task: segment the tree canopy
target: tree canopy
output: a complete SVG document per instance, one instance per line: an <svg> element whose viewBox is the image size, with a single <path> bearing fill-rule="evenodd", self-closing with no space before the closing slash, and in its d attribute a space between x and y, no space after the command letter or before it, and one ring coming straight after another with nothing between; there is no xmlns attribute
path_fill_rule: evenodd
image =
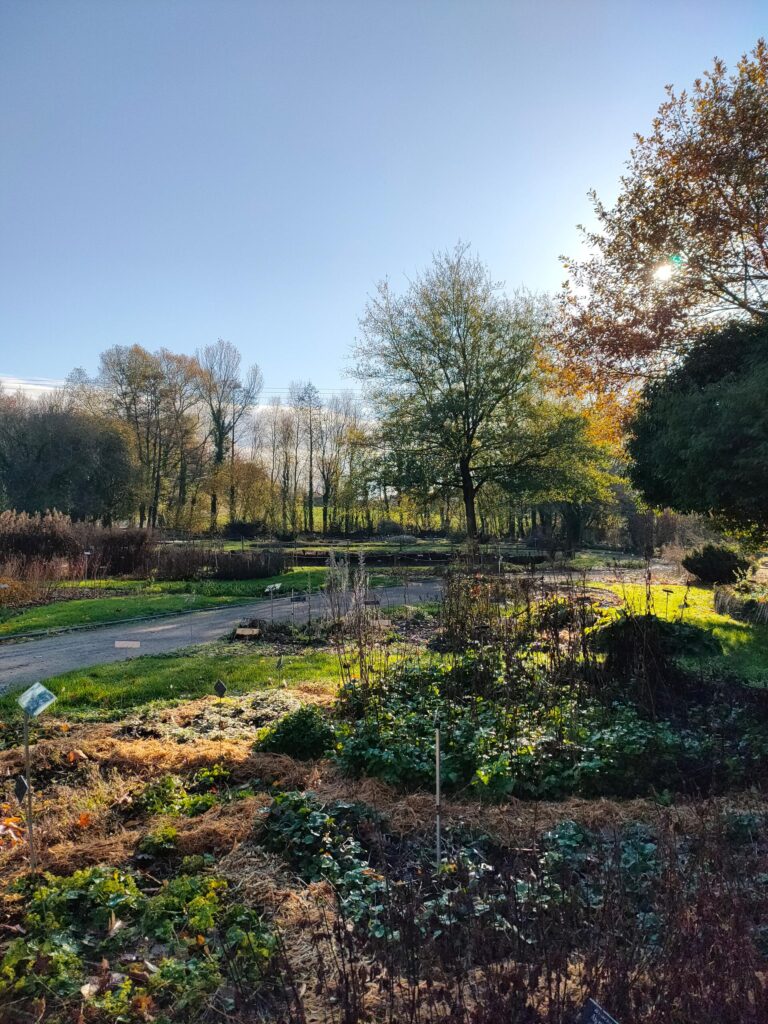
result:
<svg viewBox="0 0 768 1024"><path fill-rule="evenodd" d="M648 135L637 135L615 204L607 206L592 193L598 229L584 233L591 254L583 261L565 261L571 276L563 298L563 337L566 351L577 363L581 379L587 369L614 386L624 387L628 376L664 369L704 331L733 317L762 321L768 318L768 48L762 39L751 53L743 57L732 75L720 59L688 92L676 93L671 86Z"/></svg>
<svg viewBox="0 0 768 1024"><path fill-rule="evenodd" d="M651 504L684 512L715 514L741 529L768 528L768 323L744 324L736 322L703 338L665 379L647 387L630 428L628 450L634 461L631 471L632 480Z"/></svg>
<svg viewBox="0 0 768 1024"><path fill-rule="evenodd" d="M13 396L0 397L0 493L5 506L32 513L39 513L54 509L73 518L113 522L131 513L139 480L128 434L118 423L79 412L56 400L34 402Z"/></svg>
<svg viewBox="0 0 768 1024"><path fill-rule="evenodd" d="M536 376L535 351L546 321L546 305L535 297L521 292L510 298L503 293L481 261L471 254L467 245L459 244L452 251L436 255L429 270L414 280L402 295L396 295L387 282L382 283L367 307L361 323L363 339L357 350L357 376L366 383L370 399L381 420L383 443L407 462L429 463L436 485L457 488L462 493L468 536L477 537L476 495L504 463L503 449L514 436Z"/></svg>

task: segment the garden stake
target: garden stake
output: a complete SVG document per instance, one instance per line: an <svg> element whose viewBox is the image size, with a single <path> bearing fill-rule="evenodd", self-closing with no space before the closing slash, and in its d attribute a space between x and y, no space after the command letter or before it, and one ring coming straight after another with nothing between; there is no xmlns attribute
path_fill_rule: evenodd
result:
<svg viewBox="0 0 768 1024"><path fill-rule="evenodd" d="M23 737L25 768L27 831L30 855L30 868L33 873L36 869L37 863L33 832L32 806L31 763L29 740L29 725L31 717L36 717L56 700L55 695L40 683L36 683L27 690L22 693L17 702L24 712L23 727Z"/></svg>
<svg viewBox="0 0 768 1024"><path fill-rule="evenodd" d="M440 719L436 714L435 721L435 758L436 780L435 796L436 818L436 874L439 874L441 863L441 752Z"/></svg>
<svg viewBox="0 0 768 1024"><path fill-rule="evenodd" d="M219 725L219 760L222 761L223 739L223 698L228 689L220 678L214 685L215 692L218 697Z"/></svg>
<svg viewBox="0 0 768 1024"><path fill-rule="evenodd" d="M23 722L23 733L25 768L25 779L27 787L26 797L27 809L26 814L30 861L30 870L35 873L36 867L36 857L33 834L32 803L31 764L29 744L29 726L30 716L25 710Z"/></svg>

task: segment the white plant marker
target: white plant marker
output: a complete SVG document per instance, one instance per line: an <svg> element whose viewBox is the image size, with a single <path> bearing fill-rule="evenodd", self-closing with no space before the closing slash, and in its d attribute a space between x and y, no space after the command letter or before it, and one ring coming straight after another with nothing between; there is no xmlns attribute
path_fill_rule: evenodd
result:
<svg viewBox="0 0 768 1024"><path fill-rule="evenodd" d="M30 856L30 868L34 873L37 864L33 833L31 766L29 743L29 722L31 717L37 717L56 700L55 695L41 684L37 682L18 698L18 703L24 712L23 736L25 765L26 803L27 830Z"/></svg>

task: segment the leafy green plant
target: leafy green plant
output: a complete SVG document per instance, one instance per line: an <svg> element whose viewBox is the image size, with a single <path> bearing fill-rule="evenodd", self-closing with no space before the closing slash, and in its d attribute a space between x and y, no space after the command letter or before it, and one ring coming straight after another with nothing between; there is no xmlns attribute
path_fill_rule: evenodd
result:
<svg viewBox="0 0 768 1024"><path fill-rule="evenodd" d="M147 786L137 801L139 809L150 815L169 814L181 814L193 817L205 812L217 803L217 793L212 791L214 784L213 780L206 775L200 783L196 775L193 786L206 791L189 793L179 777L172 775L166 775ZM219 779L224 775L216 775L212 778Z"/></svg>
<svg viewBox="0 0 768 1024"><path fill-rule="evenodd" d="M384 908L380 897L384 887L381 877L370 868L367 854L356 835L364 824L370 825L377 818L371 810L360 805L337 802L323 807L311 793L287 792L276 795L265 814L263 839L266 847L283 855L294 870L306 881L328 880L336 889L341 911L350 924L358 924L381 938L385 929L382 919Z"/></svg>
<svg viewBox="0 0 768 1024"><path fill-rule="evenodd" d="M277 723L263 732L256 745L258 750L269 752L286 754L299 760L309 760L323 757L332 749L335 741L334 729L322 712L313 705L306 705L280 719Z"/></svg>
<svg viewBox="0 0 768 1024"><path fill-rule="evenodd" d="M139 845L139 851L152 857L166 858L176 852L179 831L171 825L164 825L145 835Z"/></svg>
<svg viewBox="0 0 768 1024"><path fill-rule="evenodd" d="M483 680L481 693L473 693L465 674L477 660L450 666L399 668L366 704L352 685L340 696L337 760L347 774L375 776L400 789L434 788L434 719L442 722L441 778L446 792L468 787L483 799L498 800L508 797L558 799L572 794L629 796L664 791L717 789L757 777L768 747L768 721L752 709L748 694L720 693L711 686L686 704L683 718L651 717L642 706L631 702L632 689L619 701L617 687L592 698L543 676L521 681L513 695L504 684L503 666L498 666L498 686Z"/></svg>
<svg viewBox="0 0 768 1024"><path fill-rule="evenodd" d="M45 997L52 1020L70 1020L85 996L89 1021L145 1021L150 1010L164 1012L157 1020L186 1021L197 1019L201 1001L233 985L243 1005L269 980L276 944L273 933L254 910L228 901L227 881L208 874L180 874L153 892L144 891L140 877L114 868L93 867L65 876L45 875L42 884L28 883L28 911L24 920L25 936L9 944L0 963L0 1006L11 999L16 1010L26 1019L25 1001ZM147 960L148 943L160 943L169 953L148 971L136 971L136 964ZM107 952L109 964L96 968Z"/></svg>

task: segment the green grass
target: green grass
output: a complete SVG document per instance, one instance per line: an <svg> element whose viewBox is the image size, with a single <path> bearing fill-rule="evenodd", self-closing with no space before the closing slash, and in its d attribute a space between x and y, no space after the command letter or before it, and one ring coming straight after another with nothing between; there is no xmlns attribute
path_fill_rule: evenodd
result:
<svg viewBox="0 0 768 1024"><path fill-rule="evenodd" d="M104 592L105 597L64 600L19 611L0 609L0 637L7 637L29 632L70 628L74 626L108 624L139 617L146 617L239 604L263 597L265 588L271 584L280 583L285 593L293 589L306 591L308 580L312 580L312 590L316 591L325 580L326 569L319 567L299 567L277 576L257 580L235 581L202 581L162 582L110 579L67 585L75 588L92 587Z"/></svg>
<svg viewBox="0 0 768 1024"><path fill-rule="evenodd" d="M166 655L150 656L73 671L47 680L45 684L59 699L52 710L56 716L73 720L113 720L151 702L170 703L212 695L214 682L220 678L227 686L230 695L242 694L278 685L327 680L330 686L338 682L339 668L336 654L328 651L309 651L303 654L284 656L279 667L277 656L242 653L242 648L227 649L218 645L208 650L197 648ZM21 717L16 701L17 693L0 696L0 717L11 719Z"/></svg>
<svg viewBox="0 0 768 1024"><path fill-rule="evenodd" d="M162 581L109 579L61 584L67 590L96 589L103 593L103 597L73 598L23 610L0 609L0 638L38 631L67 629L78 626L116 623L134 618L155 616L241 604L262 598L267 586L278 583L282 585L282 597L294 590L306 593L310 580L313 594L325 583L327 568L314 566L293 568L277 576L256 580L230 581ZM385 570L370 573L371 586L402 586L402 576ZM434 575L434 569L420 568L408 571L408 576Z"/></svg>
<svg viewBox="0 0 768 1024"><path fill-rule="evenodd" d="M592 551L584 550L576 553L566 564L567 568L576 571L581 571L612 567L616 565L628 569L640 569L645 567L645 561L637 557L617 552L605 551Z"/></svg>
<svg viewBox="0 0 768 1024"><path fill-rule="evenodd" d="M651 589L654 613L663 618L678 619L682 613L683 622L709 630L723 648L722 658L708 660L708 665L735 674L754 684L768 685L768 626L742 622L714 611L714 592L706 587L669 586L655 583ZM595 584L591 585L608 589L622 597L635 612L643 613L646 606L646 592L644 584ZM687 606L681 607L685 599Z"/></svg>

